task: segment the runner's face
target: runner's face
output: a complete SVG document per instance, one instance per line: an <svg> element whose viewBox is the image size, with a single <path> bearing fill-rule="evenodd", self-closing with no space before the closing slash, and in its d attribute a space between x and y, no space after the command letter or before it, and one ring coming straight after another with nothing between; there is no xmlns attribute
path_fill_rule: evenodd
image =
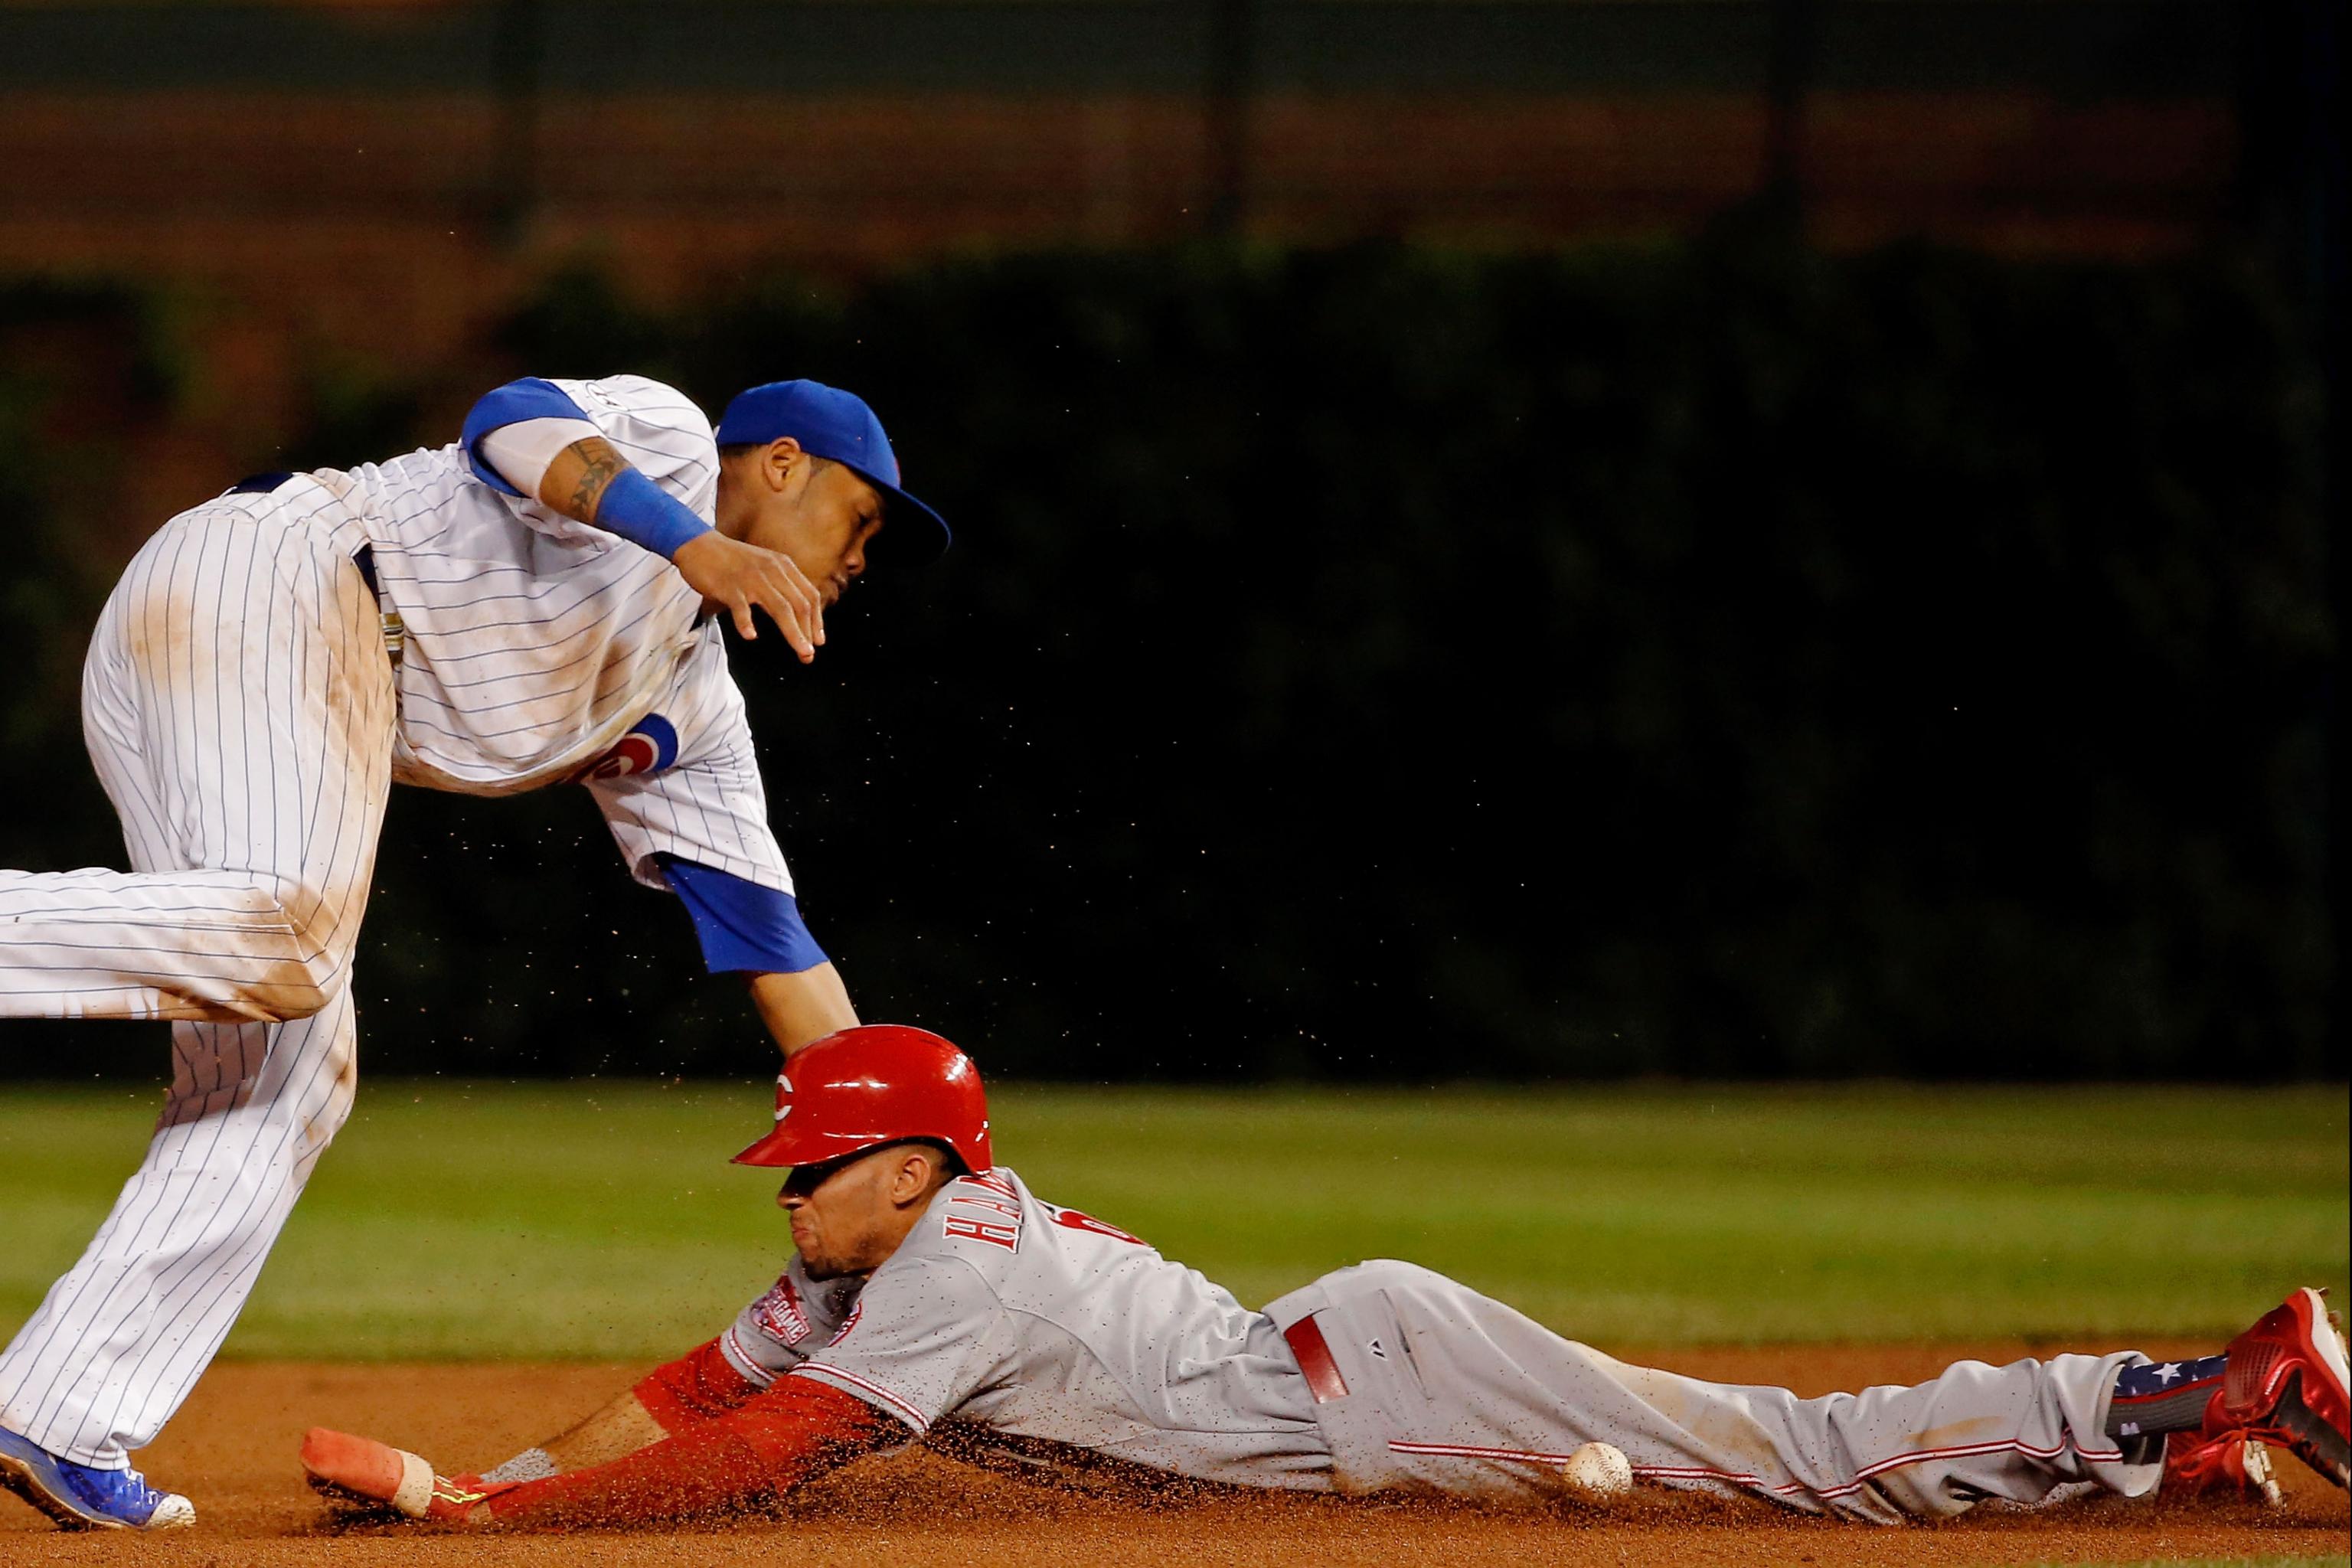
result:
<svg viewBox="0 0 2352 1568"><path fill-rule="evenodd" d="M826 1279L869 1272L890 1256L904 1238L913 1218L902 1198L928 1184L919 1174L910 1183L906 1174L910 1148L901 1143L866 1151L842 1159L793 1168L777 1198L789 1215L795 1247L811 1279Z"/></svg>

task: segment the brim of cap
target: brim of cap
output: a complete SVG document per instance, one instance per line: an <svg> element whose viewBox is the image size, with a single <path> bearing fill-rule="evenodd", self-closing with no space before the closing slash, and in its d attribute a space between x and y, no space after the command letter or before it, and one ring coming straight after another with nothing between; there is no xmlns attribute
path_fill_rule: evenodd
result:
<svg viewBox="0 0 2352 1568"><path fill-rule="evenodd" d="M785 1167L816 1163L890 1141L883 1136L864 1134L812 1133L787 1124L779 1126L735 1156L730 1163L755 1166Z"/></svg>
<svg viewBox="0 0 2352 1568"><path fill-rule="evenodd" d="M936 561L945 553L952 543L952 531L943 518L930 506L901 489L853 465L847 465L886 499L886 529L877 541L888 541L883 547L883 559L889 564L925 565ZM889 537L895 529L900 537Z"/></svg>

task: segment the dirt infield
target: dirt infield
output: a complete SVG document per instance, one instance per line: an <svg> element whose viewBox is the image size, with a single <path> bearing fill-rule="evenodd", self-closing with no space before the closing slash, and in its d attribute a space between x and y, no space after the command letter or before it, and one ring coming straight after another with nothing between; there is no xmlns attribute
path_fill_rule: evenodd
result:
<svg viewBox="0 0 2352 1568"><path fill-rule="evenodd" d="M733 1528L598 1537L464 1537L383 1528L336 1534L300 1481L293 1455L302 1428L320 1423L378 1435L457 1466L487 1465L543 1436L627 1384L629 1369L574 1366L373 1366L267 1363L215 1367L162 1441L140 1457L149 1475L195 1498L202 1523L173 1540L61 1535L14 1499L0 1496L0 1563L155 1563L205 1568L376 1564L717 1564L788 1560L799 1568L910 1561L941 1568L1118 1562L1123 1568L1256 1563L1366 1564L1502 1563L1935 1564L2134 1561L2177 1556L2344 1554L2352 1549L2346 1497L2282 1455L2289 1506L2273 1513L2244 1505L2101 1498L2037 1512L1985 1509L1942 1526L1885 1529L1816 1521L1759 1504L1717 1503L1644 1489L1626 1510L1602 1516L1275 1497L1150 1504L1042 1490L925 1455L861 1463L800 1496L782 1521ZM1963 1352L2001 1360L2036 1349L2014 1345L1675 1350L1636 1358L1721 1381L1782 1383L1806 1393L1925 1378ZM2184 1353L2198 1347L2157 1345L2154 1353Z"/></svg>

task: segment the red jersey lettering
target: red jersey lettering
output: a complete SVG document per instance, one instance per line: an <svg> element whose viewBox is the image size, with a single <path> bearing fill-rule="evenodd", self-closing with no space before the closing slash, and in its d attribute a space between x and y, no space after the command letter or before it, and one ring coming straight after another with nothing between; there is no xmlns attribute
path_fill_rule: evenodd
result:
<svg viewBox="0 0 2352 1568"><path fill-rule="evenodd" d="M1087 1232L1137 1246L1149 1246L1140 1238L1079 1211L1046 1205L1055 1225L1064 1227Z"/></svg>
<svg viewBox="0 0 2352 1568"><path fill-rule="evenodd" d="M1015 1224L950 1215L943 1221L943 1235L950 1238L967 1238L984 1242L1010 1250L1017 1249L1020 1226Z"/></svg>
<svg viewBox="0 0 2352 1568"><path fill-rule="evenodd" d="M959 1178L957 1184L977 1186L992 1192L1007 1200L1017 1200L1018 1194L1009 1181L990 1173L981 1173Z"/></svg>

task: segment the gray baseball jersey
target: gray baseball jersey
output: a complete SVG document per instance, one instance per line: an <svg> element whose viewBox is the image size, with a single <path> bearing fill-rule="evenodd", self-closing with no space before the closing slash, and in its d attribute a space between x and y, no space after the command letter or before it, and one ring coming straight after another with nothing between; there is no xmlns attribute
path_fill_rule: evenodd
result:
<svg viewBox="0 0 2352 1568"><path fill-rule="evenodd" d="M1640 1480L1681 1489L1760 1496L1790 1507L1878 1521L1955 1513L1987 1497L2036 1502L2084 1482L2136 1497L2155 1488L2161 1465L2131 1465L2102 1430L2117 1369L2146 1360L2133 1352L2021 1361L2001 1368L1963 1362L1929 1384L1805 1400L1784 1389L1721 1385L1617 1362L1427 1268L1385 1260L1342 1269L1254 1313L1202 1276L1095 1218L1041 1201L1002 1166L943 1187L898 1251L865 1280L810 1281L798 1263L722 1335L722 1352L749 1379L763 1385L786 1373L824 1380L893 1416L917 1435L951 1428L962 1447L1006 1450L1030 1462L1114 1460L1213 1482L1358 1493L1419 1490L1502 1500L1536 1500L1562 1488L1561 1465L1585 1441L1607 1441L1626 1452ZM1289 1337L1310 1327L1318 1375L1309 1378Z"/></svg>
<svg viewBox="0 0 2352 1568"><path fill-rule="evenodd" d="M920 1436L951 1421L971 1442L1036 1457L1125 1461L1162 1472L1255 1486L1327 1488L1329 1456L1304 1382L1275 1324L1203 1277L1115 1227L1035 1198L1013 1171L1002 1167L948 1184L896 1254L865 1280L814 1286L794 1271L740 1316L721 1342L729 1360L756 1383L787 1373L821 1379L877 1406Z"/></svg>

